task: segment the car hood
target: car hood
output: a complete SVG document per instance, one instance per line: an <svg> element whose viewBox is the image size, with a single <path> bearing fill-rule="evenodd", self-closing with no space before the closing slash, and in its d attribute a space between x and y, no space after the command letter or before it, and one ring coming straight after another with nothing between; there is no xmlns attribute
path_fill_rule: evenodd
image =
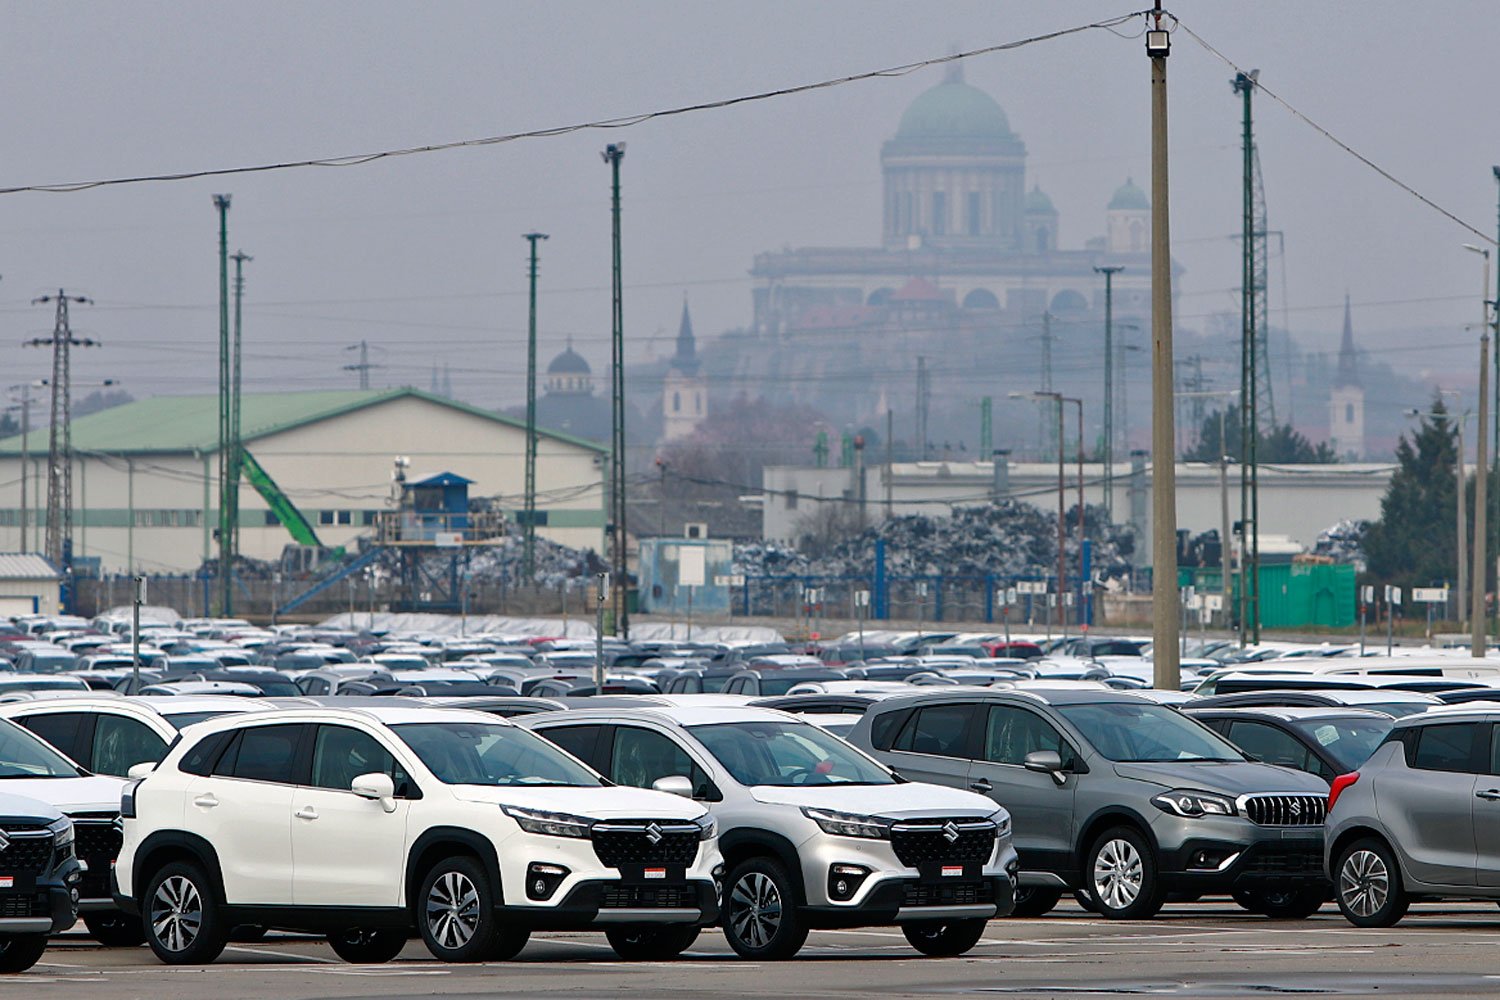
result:
<svg viewBox="0 0 1500 1000"><path fill-rule="evenodd" d="M922 782L885 785L758 786L749 790L756 801L767 804L817 808L864 815L877 815L895 818L914 818L928 816L986 816L996 811L997 805L983 795Z"/></svg>
<svg viewBox="0 0 1500 1000"><path fill-rule="evenodd" d="M619 786L578 787L496 786L456 785L451 787L454 797L462 801L502 805L585 816L598 819L643 818L691 820L707 814L706 808L695 801L669 793Z"/></svg>
<svg viewBox="0 0 1500 1000"><path fill-rule="evenodd" d="M1327 795L1327 784L1313 775L1272 765L1252 762L1225 762L1182 762L1114 763L1114 771L1118 776L1157 784L1165 789L1184 788L1218 792L1233 796L1254 793L1308 793L1323 796Z"/></svg>
<svg viewBox="0 0 1500 1000"><path fill-rule="evenodd" d="M115 777L97 775L88 777L66 778L0 778L0 792L28 797L51 805L68 815L93 812L119 813L121 792L125 782Z"/></svg>

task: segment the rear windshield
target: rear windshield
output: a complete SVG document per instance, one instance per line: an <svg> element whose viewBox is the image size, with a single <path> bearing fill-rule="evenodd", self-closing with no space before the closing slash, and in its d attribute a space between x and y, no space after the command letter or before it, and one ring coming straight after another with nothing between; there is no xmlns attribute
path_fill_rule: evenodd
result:
<svg viewBox="0 0 1500 1000"><path fill-rule="evenodd" d="M1366 761L1383 740L1392 727L1394 719L1334 718L1293 722L1292 726L1304 735L1308 740L1317 744L1340 765L1341 770L1346 773L1355 770Z"/></svg>

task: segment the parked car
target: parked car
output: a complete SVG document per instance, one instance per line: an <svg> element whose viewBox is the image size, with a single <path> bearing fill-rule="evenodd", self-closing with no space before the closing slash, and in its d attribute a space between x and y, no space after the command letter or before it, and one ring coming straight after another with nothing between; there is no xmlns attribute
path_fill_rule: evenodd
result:
<svg viewBox="0 0 1500 1000"><path fill-rule="evenodd" d="M662 959L681 953L718 914L718 880L722 875L715 823L700 804L660 792L615 786L541 738L492 715L398 704L390 708L298 709L214 719L199 725L148 774L125 788L121 801L125 841L115 869L120 903L144 914L148 944L169 964L206 964L221 952L233 925L254 925L327 934L335 953L352 962L384 962L398 954L415 928L434 957L451 962L507 959L520 951L532 930L602 927L620 957Z"/></svg>
<svg viewBox="0 0 1500 1000"><path fill-rule="evenodd" d="M0 973L18 973L33 967L45 953L49 936L70 929L78 919L74 894L83 870L74 853L74 830L71 821L54 806L39 800L7 791L0 794L0 837L6 844L0 851L0 862L8 876L0 889Z"/></svg>
<svg viewBox="0 0 1500 1000"><path fill-rule="evenodd" d="M1445 704L1438 696L1422 692L1363 688L1346 690L1269 690L1244 692L1193 698L1192 705L1202 708L1254 707L1339 706L1378 711L1393 718L1422 713Z"/></svg>
<svg viewBox="0 0 1500 1000"><path fill-rule="evenodd" d="M1255 760L1311 773L1330 783L1339 775L1356 770L1383 740L1395 721L1389 716L1376 711L1331 707L1198 708L1190 704L1179 706L1186 714L1218 732Z"/></svg>
<svg viewBox="0 0 1500 1000"><path fill-rule="evenodd" d="M1340 910L1350 923L1362 927L1389 927L1401 920L1412 901L1423 899L1500 900L1500 779L1496 739L1500 708L1456 706L1397 721L1383 743L1358 770L1335 778L1329 796L1325 860Z"/></svg>
<svg viewBox="0 0 1500 1000"><path fill-rule="evenodd" d="M1155 915L1171 892L1197 895L1235 891L1258 898L1262 911L1288 917L1307 916L1325 901L1329 890L1322 871L1322 823L1327 784L1310 775L1251 761L1218 734L1169 707L1129 694L1081 684L1050 689L1037 680L1025 689L933 689L872 704L848 739L907 778L983 792L1011 810L1021 868L1016 913L1035 916L1050 911L1064 892L1083 891L1104 916L1131 920Z"/></svg>
<svg viewBox="0 0 1500 1000"><path fill-rule="evenodd" d="M622 786L670 787L709 805L719 823L727 873L723 926L729 944L742 957L762 961L795 956L812 928L899 925L910 943L926 955L956 955L969 951L982 936L988 919L1011 910L1015 864L1006 810L971 792L902 782L886 768L820 728L779 711L744 707L588 710L525 717L519 724L544 735Z"/></svg>
<svg viewBox="0 0 1500 1000"><path fill-rule="evenodd" d="M785 694L800 683L818 681L835 681L847 679L842 672L823 667L789 667L758 669L747 669L736 672L720 690L725 694L739 694L757 697L765 697Z"/></svg>

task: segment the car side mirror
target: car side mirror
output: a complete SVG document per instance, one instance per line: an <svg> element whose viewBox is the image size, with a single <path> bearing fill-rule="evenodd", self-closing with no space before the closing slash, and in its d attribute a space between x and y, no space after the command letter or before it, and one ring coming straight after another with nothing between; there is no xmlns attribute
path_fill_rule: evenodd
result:
<svg viewBox="0 0 1500 1000"><path fill-rule="evenodd" d="M131 766L127 771L127 778L131 780L137 780L145 778L153 772L156 766L155 762L145 761Z"/></svg>
<svg viewBox="0 0 1500 1000"><path fill-rule="evenodd" d="M652 784L652 790L672 794L691 799L694 791L691 781L688 777L679 775L668 775L655 780Z"/></svg>
<svg viewBox="0 0 1500 1000"><path fill-rule="evenodd" d="M352 780L350 788L355 795L368 799L378 801L385 812L392 813L396 810L395 795L395 788L393 780L387 773L369 773L357 776Z"/></svg>
<svg viewBox="0 0 1500 1000"><path fill-rule="evenodd" d="M1051 750L1040 750L1028 753L1024 759L1024 767L1031 771L1050 774L1060 786L1066 781L1066 775L1063 770L1063 763L1058 752Z"/></svg>

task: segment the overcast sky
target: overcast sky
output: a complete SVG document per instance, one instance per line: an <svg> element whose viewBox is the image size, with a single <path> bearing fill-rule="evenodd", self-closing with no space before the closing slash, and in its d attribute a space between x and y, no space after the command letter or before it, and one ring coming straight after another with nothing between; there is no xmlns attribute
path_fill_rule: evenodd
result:
<svg viewBox="0 0 1500 1000"><path fill-rule="evenodd" d="M75 328L105 342L74 362L78 382L116 377L135 395L214 391L217 347L216 191L233 193L229 248L247 251L247 389L354 387L349 344L370 341L375 383L428 385L431 364L450 365L456 394L489 406L520 402L524 371L526 231L542 230L542 363L569 338L596 365L607 359L609 315L608 171L598 153L607 141L624 140L626 324L635 357L666 351L686 292L701 336L749 321L751 256L788 245L874 245L881 235L879 149L912 98L942 78L934 69L634 127L332 168L0 198L0 357L11 382L46 375L46 357L19 342L50 330L51 312L28 301L61 285L98 302L75 313ZM553 126L761 91L975 48L1130 11L1128 2L839 2L257 3L3 3L1 186L239 165L376 150ZM1500 37L1494 3L1262 3L1177 3L1182 21L1303 111L1446 208L1493 234L1496 214L1493 60ZM1480 259L1459 249L1474 237L1398 190L1265 99L1257 116L1271 228L1285 231L1285 298L1279 262L1272 271L1273 309L1310 348L1335 347L1345 290L1354 297L1356 329L1374 356L1437 381L1474 368L1463 327L1479 318ZM1104 203L1126 176L1149 180L1148 64L1135 23L967 61L966 80L994 94L1029 150L1028 173L1058 205L1064 249L1102 232ZM1238 105L1226 66L1180 32L1170 62L1174 254L1186 269L1178 287L1184 326L1237 305L1240 180ZM1436 331L1414 344L1412 328Z"/></svg>

